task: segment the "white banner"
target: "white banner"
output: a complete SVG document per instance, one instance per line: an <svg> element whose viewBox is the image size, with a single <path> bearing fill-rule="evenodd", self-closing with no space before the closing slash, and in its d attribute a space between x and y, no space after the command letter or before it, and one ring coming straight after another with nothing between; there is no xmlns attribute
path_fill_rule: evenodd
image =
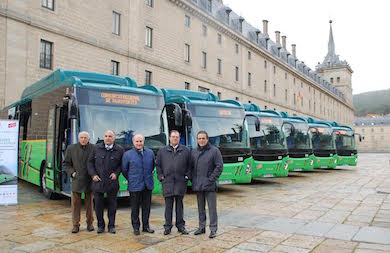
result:
<svg viewBox="0 0 390 253"><path fill-rule="evenodd" d="M18 164L18 140L19 122L15 120L0 120L0 205L17 204L17 186Z"/></svg>

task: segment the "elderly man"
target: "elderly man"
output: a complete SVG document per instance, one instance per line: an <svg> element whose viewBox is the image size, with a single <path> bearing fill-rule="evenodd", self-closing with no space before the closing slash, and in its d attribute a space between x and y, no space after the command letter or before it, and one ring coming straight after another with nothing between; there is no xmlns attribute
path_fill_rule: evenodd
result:
<svg viewBox="0 0 390 253"><path fill-rule="evenodd" d="M160 149L157 155L156 166L158 178L162 184L163 194L165 201L165 214L164 235L170 234L172 226L173 205L176 201L176 227L181 234L187 235L188 233L185 227L185 222L183 216L183 198L186 192L188 180L190 176L190 170L191 152L187 147L179 144L180 138L180 133L176 130L172 130L169 137L170 143L169 145Z"/></svg>
<svg viewBox="0 0 390 253"><path fill-rule="evenodd" d="M155 158L152 150L144 147L144 137L140 134L135 134L132 139L134 148L125 152L122 159L122 173L128 181L128 190L130 194L131 208L131 220L135 236L136 235L140 235L140 230L139 209L142 205L142 218L143 232L154 233L154 230L150 228L149 223L152 191L154 187L153 174L155 163Z"/></svg>
<svg viewBox="0 0 390 253"><path fill-rule="evenodd" d="M199 227L194 234L197 235L205 233L206 221L206 215L205 206L206 198L208 204L210 223L210 233L209 237L212 238L216 237L217 227L217 207L216 191L217 189L216 182L223 170L223 163L222 156L218 148L211 145L208 141L208 135L206 131L199 131L197 134L198 147L192 150L192 190L197 192L197 198L199 218Z"/></svg>
<svg viewBox="0 0 390 253"><path fill-rule="evenodd" d="M119 187L118 177L119 177L121 170L121 161L124 150L121 146L115 144L115 133L111 130L106 130L104 133L104 143L100 143L95 145L88 159L88 171L93 180L92 187L94 193L95 205L95 211L98 223L98 228L97 233L103 233L105 230L105 222L103 217L104 213L104 196L105 192L108 202L108 216L109 220L108 227L108 232L112 233L116 233L115 226L115 219L117 203L116 200Z"/></svg>
<svg viewBox="0 0 390 253"><path fill-rule="evenodd" d="M66 150L63 166L71 180L71 189L72 193L71 200L72 218L73 226L72 233L78 233L80 226L81 198L83 192L85 196L86 213L87 229L89 231L94 231L93 220L91 182L91 178L88 174L87 163L89 155L93 149L93 145L89 143L90 138L88 132L80 132L78 136L78 143L76 144L69 145Z"/></svg>

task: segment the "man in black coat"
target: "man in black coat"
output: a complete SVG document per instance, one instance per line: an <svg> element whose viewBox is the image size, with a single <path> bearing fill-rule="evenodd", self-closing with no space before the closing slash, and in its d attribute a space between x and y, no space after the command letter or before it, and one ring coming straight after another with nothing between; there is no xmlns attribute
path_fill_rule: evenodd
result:
<svg viewBox="0 0 390 253"><path fill-rule="evenodd" d="M199 217L199 227L194 234L197 235L205 233L206 221L205 203L207 198L210 220L210 238L216 237L217 227L216 189L217 190L216 182L223 170L223 163L222 156L218 148L211 145L208 141L208 135L206 131L199 131L197 134L198 147L192 150L191 154L192 166L192 190L197 192L197 198Z"/></svg>
<svg viewBox="0 0 390 253"><path fill-rule="evenodd" d="M108 207L108 215L109 219L108 228L108 232L115 233L115 219L117 203L117 195L119 188L118 178L121 171L121 161L124 150L120 146L115 144L115 133L111 130L106 130L104 134L104 143L100 143L95 145L88 159L88 172L93 181L92 185L92 189L94 193L95 205L95 211L98 223L98 228L97 233L103 233L105 229L105 222L103 217L104 213L104 193L107 193Z"/></svg>
<svg viewBox="0 0 390 253"><path fill-rule="evenodd" d="M157 155L156 165L158 178L162 184L163 194L165 201L165 214L164 235L170 234L172 226L173 205L176 201L176 226L179 232L186 235L189 233L185 228L185 222L183 216L183 199L187 188L187 184L190 174L190 166L191 152L187 147L179 144L180 138L180 134L177 130L172 130L169 137L170 143L169 145L160 149Z"/></svg>
<svg viewBox="0 0 390 253"><path fill-rule="evenodd" d="M71 198L71 203L73 227L72 233L78 233L80 225L80 215L82 203L82 193L85 193L86 216L87 220L87 231L94 231L93 222L93 209L91 185L91 178L88 174L87 163L89 155L92 151L93 145L88 142L90 138L88 132L80 132L78 136L78 143L69 145L66 150L63 166L69 177L72 177L71 188L72 193Z"/></svg>

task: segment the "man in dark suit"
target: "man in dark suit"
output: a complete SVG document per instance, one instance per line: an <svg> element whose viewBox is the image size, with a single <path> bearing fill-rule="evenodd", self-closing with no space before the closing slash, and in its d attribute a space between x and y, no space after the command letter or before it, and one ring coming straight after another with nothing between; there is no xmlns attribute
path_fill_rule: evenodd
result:
<svg viewBox="0 0 390 253"><path fill-rule="evenodd" d="M173 205L176 201L176 226L179 232L186 235L188 232L185 228L185 222L183 216L183 199L187 189L187 183L190 176L190 171L191 151L185 146L179 144L180 134L177 130L172 130L169 137L170 143L169 145L160 149L157 155L156 166L158 178L162 184L163 194L165 201L165 216L164 235L170 234L172 226Z"/></svg>
<svg viewBox="0 0 390 253"><path fill-rule="evenodd" d="M152 150L144 147L144 137L140 134L135 134L132 139L134 147L124 153L122 160L122 173L128 181L128 190L130 194L131 208L131 220L135 236L136 235L140 235L140 228L139 211L141 205L142 207L142 220L143 232L150 233L154 233L154 230L150 228L149 221L151 203L152 193L154 186L153 175L155 163L155 158Z"/></svg>
<svg viewBox="0 0 390 253"><path fill-rule="evenodd" d="M106 130L104 134L104 143L100 143L95 145L88 159L88 171L93 180L92 187L94 193L95 205L95 211L98 222L98 228L97 233L103 233L105 229L105 222L103 217L104 213L104 194L107 193L108 207L108 215L109 219L108 228L108 232L112 233L116 233L115 226L115 219L117 203L117 195L119 188L118 178L121 171L121 161L124 150L121 146L115 144L115 133L111 130Z"/></svg>

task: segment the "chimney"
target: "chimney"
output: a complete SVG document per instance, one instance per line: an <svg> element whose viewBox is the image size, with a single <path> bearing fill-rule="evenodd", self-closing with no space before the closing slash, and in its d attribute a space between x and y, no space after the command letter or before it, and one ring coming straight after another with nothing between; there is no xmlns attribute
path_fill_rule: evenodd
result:
<svg viewBox="0 0 390 253"><path fill-rule="evenodd" d="M268 34L268 20L263 20L263 33L267 38Z"/></svg>
<svg viewBox="0 0 390 253"><path fill-rule="evenodd" d="M280 44L280 31L275 31L275 35L276 39L275 39L277 44L281 45Z"/></svg>
<svg viewBox="0 0 390 253"><path fill-rule="evenodd" d="M296 57L296 44L291 44L292 50L292 54L294 57L295 59Z"/></svg>
<svg viewBox="0 0 390 253"><path fill-rule="evenodd" d="M287 50L286 49L286 36L282 36L282 45L283 49Z"/></svg>

